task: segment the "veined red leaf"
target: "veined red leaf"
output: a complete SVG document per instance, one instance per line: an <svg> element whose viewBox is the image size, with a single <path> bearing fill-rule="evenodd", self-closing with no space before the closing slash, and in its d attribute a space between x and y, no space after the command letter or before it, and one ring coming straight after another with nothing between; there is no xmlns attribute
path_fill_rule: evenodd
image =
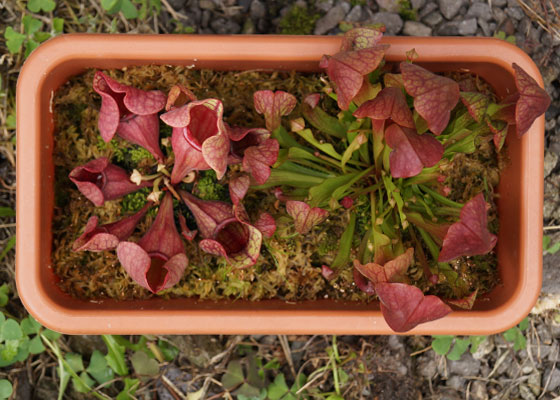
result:
<svg viewBox="0 0 560 400"><path fill-rule="evenodd" d="M390 327L397 332L405 332L410 330L420 324L438 319L444 317L452 311L441 299L436 296L431 295L425 296L419 288L409 285L401 283L380 283L374 286L381 303L381 310L385 320Z"/></svg>
<svg viewBox="0 0 560 400"><path fill-rule="evenodd" d="M326 280L329 281L335 278L336 276L336 272L332 269L326 265L322 265L321 269L321 273Z"/></svg>
<svg viewBox="0 0 560 400"><path fill-rule="evenodd" d="M345 33L343 39L340 50L341 51L359 50L372 47L377 44L381 39L383 35L383 31L380 29L376 29L363 27L359 27L350 30Z"/></svg>
<svg viewBox="0 0 560 400"><path fill-rule="evenodd" d="M459 299L447 299L446 301L451 304L461 308L464 309L471 310L473 306L477 296L478 291L478 287L476 290L469 295L463 298Z"/></svg>
<svg viewBox="0 0 560 400"><path fill-rule="evenodd" d="M365 278L355 267L353 270L353 274L354 282L359 289L365 293L369 295L371 295L375 294L375 291L373 283Z"/></svg>
<svg viewBox="0 0 560 400"><path fill-rule="evenodd" d="M130 142L141 146L150 152L159 163L164 163L164 157L159 145L159 119L157 114L141 115L131 114L120 119L117 129L117 134L124 139Z"/></svg>
<svg viewBox="0 0 560 400"><path fill-rule="evenodd" d="M393 149L389 157L391 174L394 178L405 178L418 175L424 167L430 167L436 164L441 160L444 150L440 142L427 133L420 135L411 129L392 124L385 130L385 138L387 145Z"/></svg>
<svg viewBox="0 0 560 400"><path fill-rule="evenodd" d="M497 241L497 237L489 232L487 226L487 213L486 204L483 194L479 193L465 204L462 209L460 215L460 220L452 225L448 230L444 240L442 249L437 262L446 262L461 256L468 256L485 254L493 249Z"/></svg>
<svg viewBox="0 0 560 400"><path fill-rule="evenodd" d="M265 184L271 174L270 167L277 161L279 150L279 142L275 139L267 139L258 145L247 148L244 153L242 165L244 170L250 173L259 185Z"/></svg>
<svg viewBox="0 0 560 400"><path fill-rule="evenodd" d="M373 119L384 120L391 118L396 123L402 126L414 129L415 126L411 111L408 107L405 96L399 88L389 87L383 89L375 98L366 102L359 107L353 114L355 117L360 118L368 117Z"/></svg>
<svg viewBox="0 0 560 400"><path fill-rule="evenodd" d="M293 95L284 91L279 91L273 92L270 90L262 90L254 93L254 105L257 112L264 115L267 129L272 132L281 125L281 117L290 114L298 102Z"/></svg>
<svg viewBox="0 0 560 400"><path fill-rule="evenodd" d="M324 56L321 62L320 66L327 69L327 73L329 77L336 86L336 90L339 107L343 110L347 110L352 100L357 94L362 86L363 80L363 76L375 70L379 65L382 60L388 45L374 45L376 46L354 51L347 51L338 53L331 57Z"/></svg>
<svg viewBox="0 0 560 400"><path fill-rule="evenodd" d="M461 100L466 107L469 113L473 118L477 122L481 122L485 115L489 104L489 100L488 96L478 92L461 92L460 94Z"/></svg>
<svg viewBox="0 0 560 400"><path fill-rule="evenodd" d="M264 236L268 238L272 237L276 230L276 223L274 219L270 214L266 212L262 212L259 216L257 220L254 224L255 228L259 229Z"/></svg>
<svg viewBox="0 0 560 400"><path fill-rule="evenodd" d="M290 200L286 202L286 209L288 213L294 220L296 231L301 234L306 234L316 225L324 221L328 216L328 211L317 207L311 208L307 203L300 201L294 201Z"/></svg>
<svg viewBox="0 0 560 400"><path fill-rule="evenodd" d="M237 205L243 199L247 192L249 188L250 184L250 180L249 176L245 174L241 174L229 180L229 191L230 197L234 205Z"/></svg>
<svg viewBox="0 0 560 400"><path fill-rule="evenodd" d="M401 89L404 89L404 83L403 79L402 74L397 74L387 73L383 75L384 81L385 88L386 87L393 87Z"/></svg>
<svg viewBox="0 0 560 400"><path fill-rule="evenodd" d="M534 79L515 63L512 64L515 74L515 80L520 96L515 109L515 115L518 137L522 136L531 126L536 118L543 114L547 110L551 100L545 90L540 87Z"/></svg>
<svg viewBox="0 0 560 400"><path fill-rule="evenodd" d="M487 120L487 124L493 134L493 142L498 152L501 150L505 142L506 137L508 132L509 126L507 122L500 120Z"/></svg>
<svg viewBox="0 0 560 400"><path fill-rule="evenodd" d="M179 84L180 85L174 85L170 90L168 94L165 110L168 111L174 107L178 107L182 106L190 101L196 101L197 99L193 92L184 86Z"/></svg>
<svg viewBox="0 0 560 400"><path fill-rule="evenodd" d="M413 256L414 252L413 248L409 248L406 252L387 262L383 266L374 262L363 265L357 260L354 260L354 267L363 275L374 284L385 282L402 282L406 277L406 272L413 260Z"/></svg>
<svg viewBox="0 0 560 400"><path fill-rule="evenodd" d="M419 66L405 62L400 63L404 84L407 93L414 97L414 107L417 111L427 122L431 132L437 135L441 134L449 122L451 109L452 110L459 100L459 85L451 79L431 73L431 72Z"/></svg>

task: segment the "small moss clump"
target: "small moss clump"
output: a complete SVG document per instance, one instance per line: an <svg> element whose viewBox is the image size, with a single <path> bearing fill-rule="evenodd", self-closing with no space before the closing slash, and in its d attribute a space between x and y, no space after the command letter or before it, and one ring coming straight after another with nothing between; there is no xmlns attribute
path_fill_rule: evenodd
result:
<svg viewBox="0 0 560 400"><path fill-rule="evenodd" d="M195 185L195 190L194 194L200 198L204 200L212 200L229 201L229 194L227 186L220 183L217 178L215 171L211 170L206 171L201 171L200 175Z"/></svg>
<svg viewBox="0 0 560 400"><path fill-rule="evenodd" d="M410 1L408 0L399 0L399 14L406 22L406 20L415 21L417 20L417 12L412 6Z"/></svg>
<svg viewBox="0 0 560 400"><path fill-rule="evenodd" d="M320 14L311 13L307 7L297 6L293 6L290 10L280 21L279 25L281 34L290 35L307 35L312 33L316 22L320 18Z"/></svg>

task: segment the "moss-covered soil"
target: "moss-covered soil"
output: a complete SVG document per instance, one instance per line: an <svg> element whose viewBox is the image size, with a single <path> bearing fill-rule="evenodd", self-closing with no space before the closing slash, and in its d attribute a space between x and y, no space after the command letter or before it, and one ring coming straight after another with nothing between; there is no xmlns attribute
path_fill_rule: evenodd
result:
<svg viewBox="0 0 560 400"><path fill-rule="evenodd" d="M73 78L56 93L54 101L56 126L54 156L56 179L53 230L53 264L63 290L81 298L111 297L117 299L147 298L153 295L132 281L121 267L114 251L94 252L72 252L72 243L81 233L89 217L98 215L102 224L112 222L141 208L150 190L143 190L97 207L84 198L68 178L68 173L75 167L102 156L131 172L134 167L144 174L154 173L157 163L148 152L117 137L107 144L102 141L97 128L97 121L100 99L91 86L94 70ZM351 263L341 269L337 278L329 282L321 275L321 265L332 262L338 248L338 241L349 221L349 212L342 208L330 213L329 218L306 236L294 234L292 221L271 191L250 191L244 202L253 221L259 212L266 211L273 215L278 225L277 235L270 239L264 239L260 258L255 266L244 270L233 269L225 260L203 253L194 242L185 242L189 265L181 281L175 286L158 294L162 296L197 296L203 299L237 298L255 300L278 298L288 301L328 298L368 302L372 297L364 294L354 285ZM250 127L264 127L264 119L253 110L253 92L266 89L288 91L301 100L305 94L321 91L324 86L319 75L308 75L297 73L252 71L238 72L217 72L173 66L144 66L106 72L123 83L147 90L158 89L167 93L174 84L181 84L192 90L199 99L214 97L223 100L225 120L228 124ZM500 163L492 143L481 141L477 152L456 158L448 167L448 186L452 188L451 199L465 201L482 189L492 190L499 178ZM466 293L477 288L481 294L497 284L495 254L485 256L466 257L453 262L449 271L439 271L443 281L430 291L445 297L454 296L446 280L459 280ZM227 177L236 170L231 168L219 183L212 172L201 172L194 184L183 184L184 188L205 199L228 200ZM354 244L357 249L360 242L360 217L367 223L368 203L356 206L358 224ZM153 209L139 225L131 240L138 240L152 223L156 213ZM414 284L426 288L421 265L412 265L408 275ZM175 215L184 214L191 228L195 228L194 221L186 206L175 203ZM496 210L494 205L489 214L490 231L497 232ZM161 137L170 136L170 128L161 123ZM289 118L301 116L298 106Z"/></svg>

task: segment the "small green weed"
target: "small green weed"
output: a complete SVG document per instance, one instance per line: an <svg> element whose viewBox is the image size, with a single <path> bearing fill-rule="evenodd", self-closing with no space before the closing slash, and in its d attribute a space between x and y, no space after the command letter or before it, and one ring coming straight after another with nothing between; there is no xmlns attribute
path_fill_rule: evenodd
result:
<svg viewBox="0 0 560 400"><path fill-rule="evenodd" d="M504 40L512 44L516 45L516 40L515 36L511 35L505 35L507 34L503 31L498 31L494 33L493 37Z"/></svg>
<svg viewBox="0 0 560 400"><path fill-rule="evenodd" d="M306 35L312 33L316 22L320 17L321 15L310 12L307 7L297 6L293 6L290 10L280 21L279 25L281 34L290 35Z"/></svg>
<svg viewBox="0 0 560 400"><path fill-rule="evenodd" d="M64 19L58 18L53 18L51 29L50 31L43 31L43 22L29 15L24 15L22 21L23 33L17 32L10 26L7 27L4 33L4 37L6 40L6 45L11 54L18 54L24 47L24 56L28 57L33 50L39 46L39 44L50 38L63 32Z"/></svg>
<svg viewBox="0 0 560 400"><path fill-rule="evenodd" d="M470 345L470 351L473 355L477 350L480 344L486 340L487 336L469 336L462 338L456 337L452 335L434 335L431 346L435 353L441 355L446 355L449 360L459 360L469 347ZM452 344L453 348L451 349Z"/></svg>
<svg viewBox="0 0 560 400"><path fill-rule="evenodd" d="M543 251L544 253L553 254L557 253L560 249L560 242L553 243L551 237L547 235L543 235Z"/></svg>
<svg viewBox="0 0 560 400"><path fill-rule="evenodd" d="M528 327L528 317L526 317L516 326L513 327L503 333L503 337L509 342L513 342L515 351L521 350L526 348L526 339L523 333Z"/></svg>
<svg viewBox="0 0 560 400"><path fill-rule="evenodd" d="M145 19L153 15L159 14L161 10L161 0L101 0L102 7L109 15L113 15L119 12L127 19ZM140 6L139 10L136 5Z"/></svg>
<svg viewBox="0 0 560 400"><path fill-rule="evenodd" d="M13 388L11 382L6 379L0 379L0 399L5 399L10 398L11 394L12 396Z"/></svg>

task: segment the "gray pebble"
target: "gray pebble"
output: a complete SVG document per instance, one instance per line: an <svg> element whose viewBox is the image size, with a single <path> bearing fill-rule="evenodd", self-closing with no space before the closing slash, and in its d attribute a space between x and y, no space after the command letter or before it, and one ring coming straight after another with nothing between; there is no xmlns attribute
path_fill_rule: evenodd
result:
<svg viewBox="0 0 560 400"><path fill-rule="evenodd" d="M459 33L459 23L461 22L455 21L448 21L450 22L446 22L439 26L437 30L438 35L443 36L457 36Z"/></svg>
<svg viewBox="0 0 560 400"><path fill-rule="evenodd" d="M489 25L487 21L481 18L478 18L477 21L478 25L481 29L485 37L486 36L490 36L492 35L492 31L490 29Z"/></svg>
<svg viewBox="0 0 560 400"><path fill-rule="evenodd" d="M514 7L519 6L519 4L518 0L507 0L507 6L510 7Z"/></svg>
<svg viewBox="0 0 560 400"><path fill-rule="evenodd" d="M343 20L347 12L342 4L349 4L347 3L341 3L334 7L329 10L326 15L320 18L316 23L314 31L314 35L322 35L326 33L337 26L339 22Z"/></svg>
<svg viewBox="0 0 560 400"><path fill-rule="evenodd" d="M223 18L219 18L210 22L210 26L213 31L218 34L236 34L241 32L241 26L233 20Z"/></svg>
<svg viewBox="0 0 560 400"><path fill-rule="evenodd" d="M420 12L418 16L420 17L418 18L422 18L438 9L438 8L437 4L433 2L429 2Z"/></svg>
<svg viewBox="0 0 560 400"><path fill-rule="evenodd" d="M367 22L374 23L384 23L386 27L386 35L394 35L398 34L401 30L403 26L403 22L401 18L397 13L381 12L374 14L373 18Z"/></svg>
<svg viewBox="0 0 560 400"><path fill-rule="evenodd" d="M493 18L492 14L492 10L490 6L486 3L475 3L471 5L471 6L468 10L466 16L469 17L474 17L482 19L486 21L487 21Z"/></svg>
<svg viewBox="0 0 560 400"><path fill-rule="evenodd" d="M481 362L473 358L470 353L466 353L462 355L461 360L449 360L448 365L449 371L451 375L468 376L476 376L480 369Z"/></svg>
<svg viewBox="0 0 560 400"><path fill-rule="evenodd" d="M203 10L207 9L208 10L214 10L216 7L215 3L211 0L199 0L199 8Z"/></svg>
<svg viewBox="0 0 560 400"><path fill-rule="evenodd" d="M427 379L432 379L437 372L437 367L436 360L428 355L422 356L418 359L416 367L419 375Z"/></svg>
<svg viewBox="0 0 560 400"><path fill-rule="evenodd" d="M474 400L486 400L488 399L488 395L486 385L483 381L476 380L472 382L470 391L471 397Z"/></svg>
<svg viewBox="0 0 560 400"><path fill-rule="evenodd" d="M507 4L507 0L492 0L492 5L498 7L503 7Z"/></svg>
<svg viewBox="0 0 560 400"><path fill-rule="evenodd" d="M411 0L411 5L413 9L420 10L425 5L426 1L427 0Z"/></svg>
<svg viewBox="0 0 560 400"><path fill-rule="evenodd" d="M540 394L541 390L541 385L540 387L541 379L541 374L537 369L530 374L528 379L527 381L527 385L536 397Z"/></svg>
<svg viewBox="0 0 560 400"><path fill-rule="evenodd" d="M528 386L521 384L519 387L519 393L522 399L525 400L536 400L536 398Z"/></svg>
<svg viewBox="0 0 560 400"><path fill-rule="evenodd" d="M439 0L439 7L440 11L446 19L450 20L457 15L458 12L462 5L462 1L460 0Z"/></svg>
<svg viewBox="0 0 560 400"><path fill-rule="evenodd" d="M204 10L202 13L200 25L201 25L201 28L207 28L210 20L211 18L211 12L208 10Z"/></svg>
<svg viewBox="0 0 560 400"><path fill-rule="evenodd" d="M181 11L186 4L187 2L187 0L168 0L170 6L176 11Z"/></svg>
<svg viewBox="0 0 560 400"><path fill-rule="evenodd" d="M456 375L452 375L446 382L446 386L450 387L458 391L462 390L464 387L466 383L466 379Z"/></svg>
<svg viewBox="0 0 560 400"><path fill-rule="evenodd" d="M423 18L422 21L426 24L432 27L434 27L438 24L443 20L443 16L438 12L432 12Z"/></svg>
<svg viewBox="0 0 560 400"><path fill-rule="evenodd" d="M458 31L459 35L466 36L473 35L476 33L477 27L477 22L475 18L472 18L461 21L458 26Z"/></svg>
<svg viewBox="0 0 560 400"><path fill-rule="evenodd" d="M505 9L505 13L510 17L514 19L519 21L525 17L525 15L521 8L519 7L508 7Z"/></svg>
<svg viewBox="0 0 560 400"><path fill-rule="evenodd" d="M238 0L237 4L241 7L241 11L242 13L246 13L249 11L252 1L250 0Z"/></svg>
<svg viewBox="0 0 560 400"><path fill-rule="evenodd" d="M544 161L544 176L547 178L554 169L558 163L558 154L548 151L545 152Z"/></svg>
<svg viewBox="0 0 560 400"><path fill-rule="evenodd" d="M375 0L375 1L379 7L380 10L388 12L399 12L399 11L401 7L399 3L401 3L399 1L389 0Z"/></svg>
<svg viewBox="0 0 560 400"><path fill-rule="evenodd" d="M250 14L251 18L256 19L264 18L266 15L266 6L261 1L257 0L253 0L250 6Z"/></svg>
<svg viewBox="0 0 560 400"><path fill-rule="evenodd" d="M431 36L432 32L432 28L429 27L419 22L411 21L405 21L403 30L402 34L410 36Z"/></svg>
<svg viewBox="0 0 560 400"><path fill-rule="evenodd" d="M328 12L333 6L334 4L334 0L320 0L315 3L315 8L319 10L324 12Z"/></svg>
<svg viewBox="0 0 560 400"><path fill-rule="evenodd" d="M493 16L495 21L496 21L500 24L501 24L503 20L507 17L507 15L504 10L498 7L493 7L492 10Z"/></svg>
<svg viewBox="0 0 560 400"><path fill-rule="evenodd" d="M345 17L345 21L350 22L357 22L361 21L363 13L362 10L362 6L360 5L355 5L351 10Z"/></svg>

